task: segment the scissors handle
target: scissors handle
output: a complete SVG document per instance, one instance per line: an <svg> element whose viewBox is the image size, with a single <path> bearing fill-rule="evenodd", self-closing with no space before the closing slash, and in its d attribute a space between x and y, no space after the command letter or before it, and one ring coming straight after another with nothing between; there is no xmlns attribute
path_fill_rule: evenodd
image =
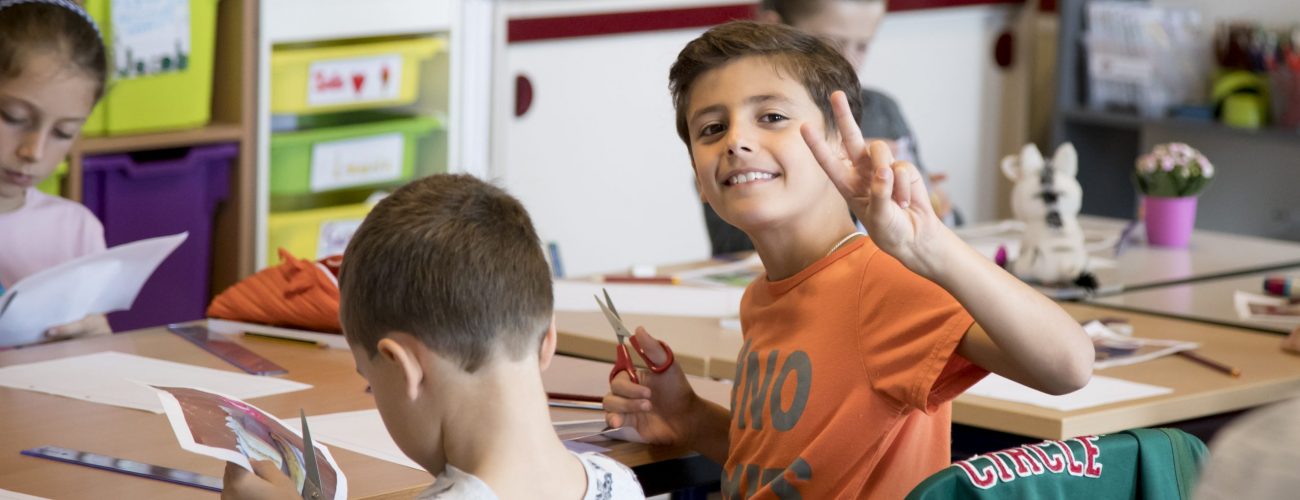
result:
<svg viewBox="0 0 1300 500"><path fill-rule="evenodd" d="M639 378L636 374L636 369L632 361L626 345L620 343L616 348L616 359L615 364L610 373L609 378L611 382L620 373L626 372L633 383L640 383Z"/></svg>
<svg viewBox="0 0 1300 500"><path fill-rule="evenodd" d="M637 353L642 359L651 372L658 374L665 372L676 362L673 352L669 346L661 341L658 342L668 358L662 364L655 364L640 345L636 335L628 339ZM616 361L610 376L611 382L620 372L627 372L634 383L640 383L639 378L636 374L635 367L626 346L621 344L616 349Z"/></svg>
<svg viewBox="0 0 1300 500"><path fill-rule="evenodd" d="M666 354L666 359L664 363L657 365L651 361L644 349L640 345L636 336L632 336L629 340L633 347L646 364L649 369L654 373L658 374L667 371L673 364L675 360L673 352L669 346L661 341L657 341Z"/></svg>

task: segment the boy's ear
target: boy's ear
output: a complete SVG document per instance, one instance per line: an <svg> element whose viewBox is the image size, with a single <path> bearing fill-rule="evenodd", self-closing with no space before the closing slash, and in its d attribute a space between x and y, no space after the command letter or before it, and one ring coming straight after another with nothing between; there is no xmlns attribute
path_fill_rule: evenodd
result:
<svg viewBox="0 0 1300 500"><path fill-rule="evenodd" d="M541 371L545 371L553 359L557 349L558 339L555 317L553 314L547 330L544 335L539 349L539 365Z"/></svg>
<svg viewBox="0 0 1300 500"><path fill-rule="evenodd" d="M755 15L755 21L762 23L775 24L782 24L783 22L781 15L774 10L759 8Z"/></svg>
<svg viewBox="0 0 1300 500"><path fill-rule="evenodd" d="M409 342L400 342L391 335L380 340L377 346L377 354L382 357L384 361L391 364L397 370L409 400L414 401L419 397L424 376L424 370L417 353L413 350L414 346ZM406 334L402 340L409 340L418 343L417 339Z"/></svg>

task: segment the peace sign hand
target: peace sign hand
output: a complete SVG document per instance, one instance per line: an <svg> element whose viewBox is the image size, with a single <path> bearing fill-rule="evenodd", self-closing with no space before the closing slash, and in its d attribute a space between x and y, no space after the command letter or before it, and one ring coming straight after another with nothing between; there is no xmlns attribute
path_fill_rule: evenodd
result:
<svg viewBox="0 0 1300 500"><path fill-rule="evenodd" d="M851 210L863 223L874 242L882 249L922 276L933 277L938 241L947 230L935 214L925 185L917 168L908 161L895 161L889 146L881 141L873 141L868 145L862 136L844 93L836 90L831 96L832 111L842 144L842 153L834 150L814 124L805 122L801 127L802 136L820 165L848 203Z"/></svg>

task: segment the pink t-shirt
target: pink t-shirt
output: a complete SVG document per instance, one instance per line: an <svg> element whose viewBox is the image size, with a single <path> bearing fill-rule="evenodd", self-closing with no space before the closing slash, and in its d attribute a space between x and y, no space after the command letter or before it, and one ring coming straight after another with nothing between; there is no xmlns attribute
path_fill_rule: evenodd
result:
<svg viewBox="0 0 1300 500"><path fill-rule="evenodd" d="M23 206L16 210L0 214L0 286L8 288L29 275L88 254L102 251L106 248L102 224L85 206L68 200L47 195L33 188L29 188L26 193L26 200Z"/></svg>

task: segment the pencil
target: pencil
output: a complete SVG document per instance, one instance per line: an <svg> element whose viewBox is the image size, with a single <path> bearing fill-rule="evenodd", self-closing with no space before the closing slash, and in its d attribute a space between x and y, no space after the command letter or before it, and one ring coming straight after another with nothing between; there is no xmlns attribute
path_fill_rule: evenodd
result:
<svg viewBox="0 0 1300 500"><path fill-rule="evenodd" d="M662 276L642 277L619 275L607 275L602 277L602 281L606 283L629 283L652 284L664 284L673 285L680 284L680 279L670 276Z"/></svg>
<svg viewBox="0 0 1300 500"><path fill-rule="evenodd" d="M1190 351L1178 351L1176 354L1202 365L1229 375L1235 378L1241 376L1241 370L1237 368L1226 365Z"/></svg>
<svg viewBox="0 0 1300 500"><path fill-rule="evenodd" d="M548 392L547 395L549 399L556 399L574 401L590 402L599 403L603 402L603 396L594 396L574 394L553 392Z"/></svg>

